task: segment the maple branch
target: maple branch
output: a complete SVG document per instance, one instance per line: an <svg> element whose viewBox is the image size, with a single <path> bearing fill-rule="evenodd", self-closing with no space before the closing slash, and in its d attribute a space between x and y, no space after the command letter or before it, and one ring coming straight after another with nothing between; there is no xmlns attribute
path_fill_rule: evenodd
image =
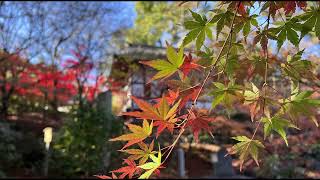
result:
<svg viewBox="0 0 320 180"><path fill-rule="evenodd" d="M212 65L210 65L211 67L204 80L203 81L201 86L189 110L188 110L189 112L186 119L183 121L184 123L177 137L171 146L170 150L166 157L162 163L164 163L167 159L183 133L185 130L185 125L187 124L188 118L194 107L204 86L209 78L213 70L216 66L216 65L219 61L222 55L222 51L223 51L226 45L227 41L232 33L233 29L233 26L238 9L240 5L241 1L239 1L231 24L231 28L227 36L226 40L223 45L214 64ZM220 72L216 74L217 75L223 72L223 71Z"/></svg>
<svg viewBox="0 0 320 180"><path fill-rule="evenodd" d="M233 28L232 28L234 23L237 12L241 2L239 1L231 24L231 28L227 36L226 40L223 45L214 64L212 65L211 66L211 67L206 77L203 82L201 87L196 97L190 110L192 110L192 109L196 102L202 90L210 75L213 70L216 66L220 59L222 54L222 52L224 49L226 45L227 41L231 35L233 30Z"/></svg>
<svg viewBox="0 0 320 180"><path fill-rule="evenodd" d="M265 68L264 83L262 88L264 89L264 101L263 106L262 110L263 108L263 113L265 113L265 107L266 103L265 99L266 95L266 88L265 88L267 85L267 76L268 60L268 50L269 49L265 50L265 54L266 58ZM259 122L255 129L253 134L250 140L250 142L246 147L245 151L247 151L251 142L252 142L257 132L257 131L259 128L262 121L260 119ZM269 12L267 22L267 24L265 28L266 29L268 29L270 20L270 9ZM242 170L242 163L240 166L240 173ZM268 39L267 41L267 46L268 44Z"/></svg>

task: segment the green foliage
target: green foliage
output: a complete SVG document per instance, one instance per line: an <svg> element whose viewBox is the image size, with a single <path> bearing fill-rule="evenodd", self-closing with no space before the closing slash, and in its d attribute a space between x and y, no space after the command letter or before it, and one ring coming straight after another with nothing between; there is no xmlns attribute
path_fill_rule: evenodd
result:
<svg viewBox="0 0 320 180"><path fill-rule="evenodd" d="M304 50L301 51L297 52L296 54L292 56L290 55L287 56L287 61L281 64L281 70L282 70L284 75L287 76L288 76L296 83L300 81L300 80L304 78L310 80L316 79L313 73L312 72L314 68L314 63L313 63L310 61L306 60L302 60L301 57L304 51Z"/></svg>
<svg viewBox="0 0 320 180"><path fill-rule="evenodd" d="M286 99L282 100L284 101L284 106L282 106L282 111L288 114L288 115L292 121L296 122L298 117L301 115L308 117L311 120L318 126L318 122L314 116L314 110L315 108L320 106L320 100L316 99L311 99L310 96L315 92L311 91L303 91L305 92L300 92L292 95L290 101Z"/></svg>
<svg viewBox="0 0 320 180"><path fill-rule="evenodd" d="M219 35L224 27L224 26L228 26L230 27L232 20L233 15L234 17L234 13L230 12L232 11L221 12L218 10L216 10L217 14L210 20L210 23L214 24L215 22L216 24L216 30L217 34L216 39L218 39Z"/></svg>
<svg viewBox="0 0 320 180"><path fill-rule="evenodd" d="M160 147L159 145L158 157L154 156L156 155L151 154L150 157L151 158L153 162L149 162L140 166L139 167L145 170L147 170L146 172L139 177L139 179L145 179L149 178L152 173L160 167L162 163L161 160L162 156L161 154Z"/></svg>
<svg viewBox="0 0 320 180"><path fill-rule="evenodd" d="M297 17L298 18L303 21L305 22L301 25L303 25L301 29L301 35L300 39L301 39L308 33L312 31L314 31L317 37L320 38L320 9L315 7L311 6L311 9L308 11L304 13Z"/></svg>
<svg viewBox="0 0 320 180"><path fill-rule="evenodd" d="M230 108L233 102L238 99L241 99L241 94L239 91L241 90L241 86L230 83L226 86L223 84L218 82L214 82L213 84L217 89L214 90L209 94L215 97L212 103L212 108L215 108L215 106L221 103L227 107Z"/></svg>
<svg viewBox="0 0 320 180"><path fill-rule="evenodd" d="M120 133L121 124L118 119L117 119L111 114L106 115L102 112L97 111L95 108L85 105L84 109L72 109L70 119L67 120L64 125L54 137L52 161L56 166L51 166L51 172L61 173L63 174L55 174L55 176L65 176L69 177L77 175L88 176L95 173L100 170L104 169L104 163L107 154L115 150L116 146L110 146L107 141L112 135ZM114 156L110 156L112 161Z"/></svg>
<svg viewBox="0 0 320 180"><path fill-rule="evenodd" d="M177 25L183 17L184 12L183 8L176 8L177 4L173 2L170 3L166 2L154 2L146 1L144 2L136 2L135 8L137 13L137 17L135 21L134 27L126 32L127 41L131 43L145 44L150 45L155 45L156 41L157 43L165 32L173 35L172 42L176 42L179 38L175 37L179 29Z"/></svg>
<svg viewBox="0 0 320 180"><path fill-rule="evenodd" d="M240 171L242 168L242 166L244 162L245 161L251 156L255 161L257 165L259 165L258 161L259 149L265 148L264 147L264 146L260 141L256 140L249 139L248 137L244 136L243 136L232 137L239 142L233 146L231 151L230 154L239 154L240 164Z"/></svg>
<svg viewBox="0 0 320 180"><path fill-rule="evenodd" d="M9 169L14 167L15 168L21 167L22 163L21 161L22 157L22 154L18 152L17 148L16 143L18 140L18 138L21 138L21 134L16 132L17 131L12 130L11 126L7 123L1 122L0 125L0 170L3 170L3 175L5 175L5 171Z"/></svg>
<svg viewBox="0 0 320 180"><path fill-rule="evenodd" d="M152 67L158 70L157 74L151 79L154 80L162 78L166 78L177 72L179 68L180 68L184 61L183 55L183 51L184 47L182 45L180 48L179 52L177 53L173 47L169 45L167 49L167 55L168 61L164 60L156 60L145 62L140 62L142 63Z"/></svg>
<svg viewBox="0 0 320 180"><path fill-rule="evenodd" d="M289 121L278 116L275 116L271 118L267 118L265 117L260 120L264 123L264 138L265 138L270 135L271 131L273 130L277 132L284 140L287 146L288 146L288 142L286 137L286 133L284 128L286 127L290 127L298 129L298 128Z"/></svg>
<svg viewBox="0 0 320 180"><path fill-rule="evenodd" d="M44 145L41 137L36 136L34 133L28 132L28 130L22 128L16 124L12 123L7 123L2 121L0 124L0 170L4 173L1 175L12 176L12 169L21 170L29 170L31 175L36 176L42 175L43 164L44 156Z"/></svg>
<svg viewBox="0 0 320 180"><path fill-rule="evenodd" d="M270 28L270 31L274 33L276 36L278 50L278 52L281 47L286 39L290 41L293 45L298 46L299 44L299 38L297 32L297 31L301 30L301 25L298 21L298 19L294 17L287 21L283 23L281 23L281 26L276 28Z"/></svg>
<svg viewBox="0 0 320 180"><path fill-rule="evenodd" d="M193 20L186 21L184 22L184 26L187 30L191 30L190 31L186 36L183 41L183 46L185 46L191 42L196 39L196 49L199 50L203 44L206 37L206 36L212 39L212 32L210 28L211 25L213 25L209 23L206 17L207 16L201 16L197 13L190 10L189 11L191 12L193 19Z"/></svg>

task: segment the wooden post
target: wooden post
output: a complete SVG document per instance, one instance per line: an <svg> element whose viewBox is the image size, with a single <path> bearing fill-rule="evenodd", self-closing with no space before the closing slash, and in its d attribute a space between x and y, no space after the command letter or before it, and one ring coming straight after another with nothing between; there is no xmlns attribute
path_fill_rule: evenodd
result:
<svg viewBox="0 0 320 180"><path fill-rule="evenodd" d="M177 150L178 154L178 167L179 177L184 178L186 177L185 164L185 157L184 150L182 148L178 148Z"/></svg>
<svg viewBox="0 0 320 180"><path fill-rule="evenodd" d="M44 176L47 177L48 175L48 168L49 162L50 148L50 144L52 140L52 127L47 127L43 129L44 137L43 142L44 140L46 152L45 154L44 169Z"/></svg>
<svg viewBox="0 0 320 180"><path fill-rule="evenodd" d="M215 168L217 161L218 163L218 160L217 153L214 152L210 154L211 161L213 168L213 176L216 176L216 166Z"/></svg>
<svg viewBox="0 0 320 180"><path fill-rule="evenodd" d="M47 177L48 177L48 171L49 163L50 149L46 149L45 157L44 166L44 176Z"/></svg>

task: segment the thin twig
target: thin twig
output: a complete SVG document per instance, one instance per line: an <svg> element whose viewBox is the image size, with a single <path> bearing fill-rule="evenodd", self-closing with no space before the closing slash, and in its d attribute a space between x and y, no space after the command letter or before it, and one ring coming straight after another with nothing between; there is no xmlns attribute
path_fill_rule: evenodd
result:
<svg viewBox="0 0 320 180"><path fill-rule="evenodd" d="M267 97L266 96L266 88L265 88L267 85L267 76L268 60L268 50L265 50L266 61L265 66L266 69L265 70L264 83L262 88L264 89L264 97ZM257 132L257 131L259 128L262 121L260 120L254 131L254 132L251 138L251 142L253 140ZM270 9L269 11L268 18L268 22L266 26L266 29L268 29L270 20ZM263 113L265 113L265 103L266 105L265 98L264 99L263 108ZM248 145L247 145L245 150L246 152L250 144L249 142ZM267 43L268 45L268 40ZM241 167L240 170L241 172Z"/></svg>
<svg viewBox="0 0 320 180"><path fill-rule="evenodd" d="M185 121L183 122L185 122L180 131L177 137L171 146L170 150L166 157L162 163L162 164L167 160L173 149L177 143L181 136L185 130L185 127L187 123L188 119L188 118L194 107L204 86L209 78L213 70L220 59L222 54L222 52L225 47L227 41L229 37L232 32L232 27L227 37L225 42L224 42L223 46L220 51L216 61L211 67L204 80L203 81L201 86L196 97L195 98L192 104L192 105L188 111L189 111L188 115ZM236 11L233 18L231 26L233 26L236 15L238 11L238 9L240 5L240 1L239 1L237 6Z"/></svg>

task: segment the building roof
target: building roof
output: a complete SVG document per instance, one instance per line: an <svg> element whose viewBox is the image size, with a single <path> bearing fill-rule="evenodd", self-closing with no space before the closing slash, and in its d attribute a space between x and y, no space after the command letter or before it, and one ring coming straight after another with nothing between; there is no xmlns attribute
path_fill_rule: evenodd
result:
<svg viewBox="0 0 320 180"><path fill-rule="evenodd" d="M162 59L166 59L166 52L167 48L165 47L152 46L148 45L138 44L129 44L128 46L123 49L113 55L115 56L129 58L133 60L151 60ZM189 49L185 49L185 53L190 51Z"/></svg>
<svg viewBox="0 0 320 180"><path fill-rule="evenodd" d="M125 48L119 51L118 53L114 54L114 56L129 58L133 60L142 59L148 59L152 60L155 59L166 58L166 48L162 47L160 47L144 45L132 44L134 45L129 45Z"/></svg>

